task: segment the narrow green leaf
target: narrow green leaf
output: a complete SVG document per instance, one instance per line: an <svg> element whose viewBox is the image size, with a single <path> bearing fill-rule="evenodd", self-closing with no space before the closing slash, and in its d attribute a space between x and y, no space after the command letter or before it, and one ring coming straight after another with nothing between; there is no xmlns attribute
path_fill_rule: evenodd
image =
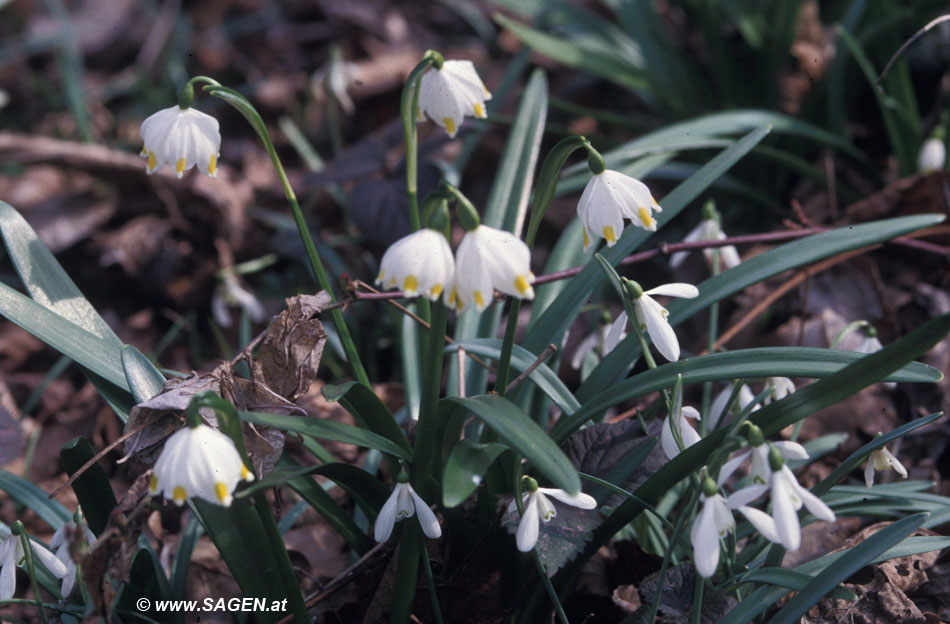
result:
<svg viewBox="0 0 950 624"><path fill-rule="evenodd" d="M54 312L65 320L98 337L114 348L120 348L122 343L109 326L85 297L26 220L12 206L0 200L0 232L16 271L33 299L42 306Z"/></svg>
<svg viewBox="0 0 950 624"><path fill-rule="evenodd" d="M742 577L743 582L760 584L764 583L792 590L799 591L803 589L813 580L812 576L791 570L770 567L757 569ZM853 591L843 587L837 587L828 592L828 597L850 601L856 600L857 596Z"/></svg>
<svg viewBox="0 0 950 624"><path fill-rule="evenodd" d="M411 453L388 439L369 431L341 423L307 417L282 414L277 414L250 412L239 412L241 421L269 426L286 431L301 433L320 439L326 439L353 444L366 448L372 448L407 461L411 461Z"/></svg>
<svg viewBox="0 0 950 624"><path fill-rule="evenodd" d="M0 469L0 490L4 491L16 502L31 510L54 530L59 529L62 525L71 520L72 515L70 511L56 500L50 499L47 493L36 485L25 479L5 470Z"/></svg>
<svg viewBox="0 0 950 624"><path fill-rule="evenodd" d="M0 314L49 345L123 390L129 391L124 372L120 365L119 346L95 335L70 322L59 315L18 292L5 284L0 283Z"/></svg>
<svg viewBox="0 0 950 624"><path fill-rule="evenodd" d="M543 362L529 374L528 378L563 411L565 415L570 415L581 406L553 370ZM474 338L457 343L468 352L481 356L497 360L501 351L501 340L492 338ZM511 361L511 366L520 372L524 372L536 361L537 357L518 345L513 345Z"/></svg>
<svg viewBox="0 0 950 624"><path fill-rule="evenodd" d="M129 387L136 402L142 403L154 397L162 391L166 380L159 370L136 348L131 345L124 345L121 349L121 361Z"/></svg>
<svg viewBox="0 0 950 624"><path fill-rule="evenodd" d="M588 299L588 295L602 282L603 276L597 262L591 258L580 273L571 279L557 297L531 325L521 345L529 351L539 353L550 343L559 344L560 338ZM765 127L751 132L712 159L695 174L679 185L662 200L663 212L658 214L658 228L666 224L720 176L745 155L769 133L769 128ZM651 236L652 232L629 226L614 247L605 250L602 255L613 267Z"/></svg>
<svg viewBox="0 0 950 624"><path fill-rule="evenodd" d="M463 407L479 418L494 431L514 450L523 456L556 487L573 495L580 491L580 480L575 469L568 459L541 428L517 406L505 398L495 395L484 395L470 398L450 397L443 400Z"/></svg>
<svg viewBox="0 0 950 624"><path fill-rule="evenodd" d="M101 464L96 462L75 479L71 486L76 495L89 528L97 536L105 530L111 513L116 506L117 502L107 475ZM65 443L60 450L60 455L63 466L70 477L95 456L95 452L91 444L85 437L79 436Z"/></svg>
<svg viewBox="0 0 950 624"><path fill-rule="evenodd" d="M322 392L327 401L339 402L357 421L360 426L378 435L386 438L407 452L411 452L411 448L402 430L389 410L378 396L365 386L355 382L350 382L338 385L325 385Z"/></svg>
<svg viewBox="0 0 950 624"><path fill-rule="evenodd" d="M343 463L335 462L322 465L312 472L326 477L344 489L359 506L371 517L375 517L390 495L390 490L378 479L374 475L359 467Z"/></svg>
<svg viewBox="0 0 950 624"><path fill-rule="evenodd" d="M572 431L610 407L673 385L678 374L682 374L684 384L723 380L758 378L773 376L824 378L859 360L864 354L840 350L800 347L765 347L739 350L686 358L675 362L664 364L613 384L601 392L586 399L582 407L568 417L560 419L551 431L556 440L561 440ZM912 362L887 376L885 380L906 383L932 383L942 380L940 370L918 362Z"/></svg>
<svg viewBox="0 0 950 624"><path fill-rule="evenodd" d="M186 598L187 578L190 565L191 556L198 539L204 534L197 516L192 514L188 519L175 553L169 580L170 591L172 599L177 599L181 600Z"/></svg>
<svg viewBox="0 0 950 624"><path fill-rule="evenodd" d="M900 542L920 527L928 517L922 513L909 516L901 519L874 534L846 552L834 565L826 568L787 602L783 608L770 620L772 624L792 624L798 621L801 616L832 589L866 565L877 556Z"/></svg>
<svg viewBox="0 0 950 624"><path fill-rule="evenodd" d="M763 280L793 268L804 266L846 251L876 244L943 221L945 216L934 214L895 218L840 228L790 242L749 259L741 264L699 284L699 296L692 299L677 299L666 306L669 313L669 322L674 327L710 305ZM619 373L624 371L623 364L640 355L640 345L633 335L624 339L598 366L584 382L576 394L581 403L613 386ZM530 349L527 337L523 344Z"/></svg>
<svg viewBox="0 0 950 624"><path fill-rule="evenodd" d="M443 503L445 507L455 507L463 502L477 489L490 465L504 452L510 450L507 446L499 443L478 444L463 438L453 449L446 464L443 476Z"/></svg>

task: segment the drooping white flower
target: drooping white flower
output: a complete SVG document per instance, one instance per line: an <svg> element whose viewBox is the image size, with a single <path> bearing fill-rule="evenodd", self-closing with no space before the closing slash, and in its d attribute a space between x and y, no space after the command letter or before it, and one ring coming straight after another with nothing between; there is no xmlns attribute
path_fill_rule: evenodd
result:
<svg viewBox="0 0 950 624"><path fill-rule="evenodd" d="M695 228L688 233L682 242L721 240L728 238L715 219L703 219ZM718 252L720 260L720 269L727 270L741 264L741 259L735 246L729 245L724 247L703 249L703 254L707 263L711 266L713 261L714 255ZM681 265L690 252L686 251L677 251L670 256L670 266L674 269Z"/></svg>
<svg viewBox="0 0 950 624"><path fill-rule="evenodd" d="M397 482L392 494L381 509L375 521L374 530L375 539L379 542L385 542L391 535L395 522L412 516L417 515L424 534L431 539L438 539L441 535L441 528L437 518L434 513L425 502L415 492L408 482Z"/></svg>
<svg viewBox="0 0 950 624"><path fill-rule="evenodd" d="M901 477L906 479L908 476L907 470L896 457L886 447L882 447L872 452L868 458L864 473L866 486L869 488L873 486L875 477L875 471L882 471L890 469L894 469Z"/></svg>
<svg viewBox="0 0 950 624"><path fill-rule="evenodd" d="M787 377L768 377L765 382L766 387L771 388L771 393L765 397L762 403L766 405L774 401L778 401L783 399L789 395L795 392L795 386L791 379Z"/></svg>
<svg viewBox="0 0 950 624"><path fill-rule="evenodd" d="M419 92L417 118L421 121L425 115L447 131L450 137L454 137L465 116L486 118L485 103L492 97L477 73L472 62L467 60L445 60L440 68L433 67L422 75Z"/></svg>
<svg viewBox="0 0 950 624"><path fill-rule="evenodd" d="M679 419L679 432L684 448L688 448L702 439L686 418L699 419L700 415L696 409L689 406L683 406ZM676 441L671 424L671 418L668 414L664 419L661 430L661 445L668 459L672 459L680 453L680 448Z"/></svg>
<svg viewBox="0 0 950 624"><path fill-rule="evenodd" d="M582 492L575 495L570 495L563 490L554 488L545 488L537 487L535 483L535 491L526 491L522 494L525 510L518 527L516 534L516 542L518 549L522 552L527 552L534 548L538 540L540 528L540 521L548 522L557 515L556 509L548 497L549 496L563 503L582 509L593 509L597 507L597 501L592 497ZM508 512L513 513L517 508L516 500L512 500L508 507Z"/></svg>
<svg viewBox="0 0 950 624"><path fill-rule="evenodd" d="M254 475L244 464L232 440L222 432L203 424L192 427L186 427L176 432L167 439L160 455L154 466L149 488L153 496L162 493L180 507L190 497L198 497L219 505L229 506L233 500L232 493L239 481L254 481Z"/></svg>
<svg viewBox="0 0 950 624"><path fill-rule="evenodd" d="M455 285L445 293L445 303L461 311L473 304L480 313L492 302L494 290L524 299L532 299L535 294L531 285L536 278L530 269L530 251L527 245L517 237L509 232L481 225L465 234L458 248L455 259Z"/></svg>
<svg viewBox="0 0 950 624"><path fill-rule="evenodd" d="M644 292L632 301L641 331L646 331L659 352L669 361L674 362L679 359L680 349L677 338L668 320L668 311L649 295L661 295L685 298L693 298L699 295L698 289L693 285L682 283L669 283ZM626 324L627 318L626 312L622 312L612 326L608 334L607 344L611 350L619 341L619 337Z"/></svg>
<svg viewBox="0 0 950 624"><path fill-rule="evenodd" d="M73 557L74 548L77 544L81 548L90 547L96 543L96 537L84 522L80 524L71 520L55 531L50 541L49 546L59 560L65 565L66 571L62 578L61 597L66 600L72 592L77 576L77 564Z"/></svg>
<svg viewBox="0 0 950 624"><path fill-rule="evenodd" d="M749 474L752 478L754 484L767 484L772 471L769 466L768 459L770 445L776 449L787 460L804 460L809 458L807 451L802 445L791 441L778 441L767 444L762 444L755 446L726 462L720 470L719 481L720 485L725 482L732 473L751 455Z"/></svg>
<svg viewBox="0 0 950 624"><path fill-rule="evenodd" d="M772 470L768 483L772 508L771 516L749 507L738 508L756 529L771 541L778 543L790 551L795 551L801 546L801 528L797 512L803 505L818 519L832 522L836 519L834 512L822 501L808 490L800 485L791 470L783 463L778 470ZM753 486L747 489L756 492L755 488L763 488L766 486Z"/></svg>
<svg viewBox="0 0 950 624"><path fill-rule="evenodd" d="M445 237L436 230L424 228L402 238L391 245L384 254L380 264L380 271L375 283L387 289L401 289L407 297L425 296L434 302L453 284L455 273L455 263L451 249Z"/></svg>
<svg viewBox="0 0 950 624"><path fill-rule="evenodd" d="M918 168L920 172L925 173L938 170L943 169L946 161L946 147L943 140L932 136L923 143L918 155Z"/></svg>
<svg viewBox="0 0 950 624"><path fill-rule="evenodd" d="M723 496L717 493L711 496L701 495L702 508L694 520L690 536L694 552L694 562L698 573L703 577L708 578L713 576L718 565L720 554L720 539L735 529L735 523L732 512Z"/></svg>
<svg viewBox="0 0 950 624"><path fill-rule="evenodd" d="M594 174L585 187L577 207L578 216L584 228L584 249L587 250L591 243L591 236L605 239L609 248L613 246L621 236L624 227L623 218L630 219L633 225L652 231L656 231L657 224L651 213L662 210L645 184L634 178L613 170L605 170L598 174Z"/></svg>
<svg viewBox="0 0 950 624"><path fill-rule="evenodd" d="M167 163L172 166L178 178L182 177L184 172L197 165L199 170L211 177L216 177L217 159L219 157L221 140L218 121L214 117L193 108L182 108L177 105L158 111L150 116L142 123L141 134L144 145L141 155L147 159L147 173L152 174Z"/></svg>
<svg viewBox="0 0 950 624"><path fill-rule="evenodd" d="M709 415L709 421L707 424L707 431L713 431L726 415L727 406L734 389L734 384L730 384L717 395L710 406ZM733 415L737 415L747 406L754 401L755 396L747 385L743 384L740 388L738 397L729 413ZM759 409L757 405L753 410Z"/></svg>
<svg viewBox="0 0 950 624"><path fill-rule="evenodd" d="M212 314L219 326L227 328L233 324L229 306L238 306L246 313L249 320L255 323L260 323L266 318L266 312L262 303L252 292L242 285L238 277L231 268L222 270L219 274L219 282L215 289L211 303Z"/></svg>
<svg viewBox="0 0 950 624"><path fill-rule="evenodd" d="M7 600L12 598L15 592L16 586L15 567L25 563L25 554L20 536L13 534L0 545L0 600ZM51 573L58 578L63 578L67 573L66 565L50 551L28 538L34 560L39 562Z"/></svg>

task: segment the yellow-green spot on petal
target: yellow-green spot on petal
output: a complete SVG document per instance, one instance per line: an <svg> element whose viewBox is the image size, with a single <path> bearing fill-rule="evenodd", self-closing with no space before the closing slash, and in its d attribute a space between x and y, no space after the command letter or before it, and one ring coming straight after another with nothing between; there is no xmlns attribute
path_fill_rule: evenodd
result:
<svg viewBox="0 0 950 624"><path fill-rule="evenodd" d="M250 472L245 465L242 465L240 475L242 480L249 481L253 480L253 476Z"/></svg>
<svg viewBox="0 0 950 624"><path fill-rule="evenodd" d="M603 229L603 237L609 245L615 243L617 239L612 226L605 226Z"/></svg>
<svg viewBox="0 0 950 624"><path fill-rule="evenodd" d="M484 118L486 115L483 105L480 103L474 103L474 116L480 118Z"/></svg>
<svg viewBox="0 0 950 624"><path fill-rule="evenodd" d="M649 228L655 226L655 221L652 217L650 210L646 207L641 207L638 211L638 215L645 227Z"/></svg>
<svg viewBox="0 0 950 624"><path fill-rule="evenodd" d="M485 304L483 296L480 291L476 290L473 294L474 299L476 304L479 308L484 308Z"/></svg>
<svg viewBox="0 0 950 624"><path fill-rule="evenodd" d="M209 161L208 174L212 176L216 175L216 162L217 156L212 154Z"/></svg>
<svg viewBox="0 0 950 624"><path fill-rule="evenodd" d="M143 146L142 151L141 149L140 155L144 157L147 157L148 153L148 150Z"/></svg>
<svg viewBox="0 0 950 624"><path fill-rule="evenodd" d="M524 295L530 290L530 286L525 275L518 275L514 282L516 288L519 294Z"/></svg>
<svg viewBox="0 0 950 624"><path fill-rule="evenodd" d="M417 292L418 286L418 280L416 276L409 274L404 280L403 287L403 291L407 293L413 293Z"/></svg>
<svg viewBox="0 0 950 624"><path fill-rule="evenodd" d="M447 131L450 135L454 135L456 132L456 127L455 123L450 117L444 117L443 122Z"/></svg>
<svg viewBox="0 0 950 624"><path fill-rule="evenodd" d="M381 270L378 275L375 281L378 284L383 282L385 275L385 271Z"/></svg>
<svg viewBox="0 0 950 624"><path fill-rule="evenodd" d="M147 164L149 171L153 171L157 165L157 160L155 155L153 151L148 151L147 156Z"/></svg>
<svg viewBox="0 0 950 624"><path fill-rule="evenodd" d="M590 243L590 239L587 231L585 227L585 229L583 232L583 236L584 248L586 250L588 246L589 248Z"/></svg>
<svg viewBox="0 0 950 624"><path fill-rule="evenodd" d="M186 158L180 158L176 163L175 170L176 174L180 175L184 173L186 162Z"/></svg>
<svg viewBox="0 0 950 624"><path fill-rule="evenodd" d="M659 208L659 205L655 199L656 198L651 197L652 205L658 208Z"/></svg>
<svg viewBox="0 0 950 624"><path fill-rule="evenodd" d="M443 290L443 286L440 284L435 284L430 290L430 296L433 298L438 298Z"/></svg>
<svg viewBox="0 0 950 624"><path fill-rule="evenodd" d="M214 487L215 493L218 501L222 503L229 498L229 493L226 485L222 482L217 482Z"/></svg>
<svg viewBox="0 0 950 624"><path fill-rule="evenodd" d="M158 489L158 477L153 474L150 480L149 487L150 492L156 493Z"/></svg>
<svg viewBox="0 0 950 624"><path fill-rule="evenodd" d="M172 497L173 502L177 505L180 505L184 503L187 497L187 495L184 486L175 486L173 490Z"/></svg>

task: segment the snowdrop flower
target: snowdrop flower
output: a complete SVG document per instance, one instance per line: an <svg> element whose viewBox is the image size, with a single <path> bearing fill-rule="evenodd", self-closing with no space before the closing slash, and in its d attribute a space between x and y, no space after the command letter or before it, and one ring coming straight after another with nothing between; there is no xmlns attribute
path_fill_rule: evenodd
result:
<svg viewBox="0 0 950 624"><path fill-rule="evenodd" d="M727 405L734 390L734 384L730 384L717 395L710 406L710 421L707 426L707 430L711 431L715 429L726 414ZM747 406L754 401L755 396L747 385L743 384L740 388L739 394L737 399L729 413L733 415L737 415ZM752 411L758 409L757 405Z"/></svg>
<svg viewBox="0 0 950 624"><path fill-rule="evenodd" d="M421 294L433 301L437 300L447 288L451 288L455 273L455 264L451 249L445 237L439 232L433 229L424 228L406 236L392 244L385 252L380 264L380 271L375 283L387 289L397 288L402 290L406 297L416 297Z"/></svg>
<svg viewBox="0 0 950 624"><path fill-rule="evenodd" d="M228 306L239 306L253 323L260 323L266 318L266 312L262 303L254 294L242 285L232 268L226 268L219 272L219 283L214 292L211 303L212 314L218 325L226 328L232 326L232 318Z"/></svg>
<svg viewBox="0 0 950 624"><path fill-rule="evenodd" d="M563 490L554 488L541 488L533 478L525 477L525 490L522 495L522 500L526 506L516 533L516 542L518 549L522 552L528 552L533 549L538 540L541 520L548 522L557 515L556 509L548 497L552 497L561 502L582 509L593 509L597 507L597 503L594 498L582 492L575 495L570 495ZM512 500L507 509L508 513L513 513L517 508L516 500Z"/></svg>
<svg viewBox="0 0 950 624"><path fill-rule="evenodd" d="M906 479L908 475L907 471L898 459L886 448L886 447L882 447L872 452L868 458L864 474L865 478L866 487L870 488L874 485L875 471L882 471L893 468L902 477Z"/></svg>
<svg viewBox="0 0 950 624"><path fill-rule="evenodd" d="M64 599L68 598L74 588L77 575L77 564L73 554L74 549L82 550L96 543L96 537L86 525L84 521L80 523L72 520L58 529L50 540L49 546L59 560L64 564L66 571L62 578L61 595Z"/></svg>
<svg viewBox="0 0 950 624"><path fill-rule="evenodd" d="M149 488L153 496L162 493L180 507L188 497L198 497L226 507L233 501L232 493L239 481L254 481L254 475L247 469L230 437L215 429L201 423L194 427L188 426L176 432L167 439L160 455L154 466Z"/></svg>
<svg viewBox="0 0 950 624"><path fill-rule="evenodd" d="M767 486L753 486L739 492L749 490L751 498L756 498L767 488L770 492L772 511L770 516L748 507L738 508L756 529L771 541L778 543L790 551L795 551L801 546L801 529L797 512L804 506L818 519L831 522L835 521L835 514L826 504L808 490L800 485L792 472L784 462L779 451L769 452L768 459L771 472Z"/></svg>
<svg viewBox="0 0 950 624"><path fill-rule="evenodd" d="M724 234L715 218L702 219L701 223L688 233L683 242L722 240L728 237ZM715 255L718 251L721 269L725 271L742 263L737 250L733 245L716 248L707 248L702 250L707 263L711 266ZM690 252L686 251L679 251L672 254L670 258L670 266L674 269L681 265Z"/></svg>
<svg viewBox="0 0 950 624"><path fill-rule="evenodd" d="M939 170L944 168L946 157L946 148L943 139L936 136L932 136L923 143L918 155L918 167L920 172L925 173Z"/></svg>
<svg viewBox="0 0 950 624"><path fill-rule="evenodd" d="M700 419L700 414L696 409L689 406L683 406L680 415L678 422L678 427L680 435L684 448L688 448L702 439L686 418L696 419ZM668 459L672 459L680 453L680 448L673 433L671 423L671 417L668 415L663 422L661 430L661 445Z"/></svg>
<svg viewBox="0 0 950 624"><path fill-rule="evenodd" d="M534 293L531 285L536 278L530 269L530 251L527 245L512 233L480 225L466 233L456 252L455 273L455 285L445 294L445 302L460 311L473 304L480 313L491 303L494 290L524 299L533 299Z"/></svg>
<svg viewBox="0 0 950 624"><path fill-rule="evenodd" d="M620 237L624 228L623 218L630 219L634 225L655 232L658 224L651 214L662 210L645 184L640 181L619 172L610 170L604 170L599 173L595 173L585 187L577 207L578 216L584 227L584 251L591 245L591 235L605 239L608 247L612 247Z"/></svg>
<svg viewBox="0 0 950 624"><path fill-rule="evenodd" d="M771 389L771 393L765 397L762 403L766 405L774 401L778 401L784 399L790 394L795 392L795 386L791 379L787 377L768 377L765 382L765 386Z"/></svg>
<svg viewBox="0 0 950 624"><path fill-rule="evenodd" d="M425 114L438 125L444 128L450 137L454 137L465 116L486 118L485 104L492 96L479 77L471 61L465 60L450 60L442 62L441 68L434 66L422 76L420 84L417 115L418 120L422 121Z"/></svg>
<svg viewBox="0 0 950 624"><path fill-rule="evenodd" d="M141 155L147 159L147 173L152 174L167 163L173 167L178 178L182 177L185 171L197 165L199 170L211 177L216 177L217 159L220 153L221 140L218 121L213 117L192 108L186 108L176 105L152 114L142 123L141 134L144 145Z"/></svg>
<svg viewBox="0 0 950 624"><path fill-rule="evenodd" d="M397 483L391 495L381 509L376 519L374 527L374 535L377 542L385 542L391 535L395 522L408 518L416 514L424 534L431 539L438 539L441 535L441 530L438 520L433 512L425 502L415 492L408 482L409 476L402 472L397 478Z"/></svg>
<svg viewBox="0 0 950 624"><path fill-rule="evenodd" d="M677 338L668 320L668 311L653 299L650 295L661 295L685 298L696 298L700 293L694 285L682 283L674 283L662 285L644 292L638 284L624 278L623 282L631 294L634 309L641 331L646 331L659 352L669 361L674 362L679 359L680 349ZM624 311L618 317L609 331L607 343L611 350L619 341L618 337L626 325L627 316Z"/></svg>
<svg viewBox="0 0 950 624"><path fill-rule="evenodd" d="M751 423L747 423L748 430L746 435L749 441L750 448L725 463L720 470L717 484L721 486L747 458L752 457L749 473L755 485L767 484L772 472L769 463L770 447L775 449L783 459L798 460L804 460L809 458L807 451L802 445L791 441L780 441L767 444L759 427Z"/></svg>
<svg viewBox="0 0 950 624"><path fill-rule="evenodd" d="M15 592L16 586L15 567L25 563L25 553L20 534L24 530L18 520L11 528L13 533L0 545L0 600L7 600L12 598ZM63 578L67 573L67 569L64 563L51 552L27 537L35 561L39 561L51 573L58 578Z"/></svg>

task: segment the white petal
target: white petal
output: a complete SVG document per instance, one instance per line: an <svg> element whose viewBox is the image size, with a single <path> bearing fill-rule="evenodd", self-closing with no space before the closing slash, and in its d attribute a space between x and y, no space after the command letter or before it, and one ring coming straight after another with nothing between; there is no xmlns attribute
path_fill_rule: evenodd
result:
<svg viewBox="0 0 950 624"><path fill-rule="evenodd" d="M618 316L616 320L611 324L604 341L604 349L605 353L610 353L620 342L626 334L624 332L628 318L626 312L622 311Z"/></svg>
<svg viewBox="0 0 950 624"><path fill-rule="evenodd" d="M374 527L374 536L377 542L385 542L391 534L396 520L396 510L398 495L398 491L394 490L381 509L376 519Z"/></svg>
<svg viewBox="0 0 950 624"><path fill-rule="evenodd" d="M816 496L809 490L799 485L798 488L798 494L807 510L818 519L830 522L834 522L836 517L833 511L821 499Z"/></svg>
<svg viewBox="0 0 950 624"><path fill-rule="evenodd" d="M15 556L15 545L14 540L20 539L16 536L11 536L4 541L0 548L0 600L7 600L13 597L15 590L15 583L16 579L15 572L16 565Z"/></svg>
<svg viewBox="0 0 950 624"><path fill-rule="evenodd" d="M658 351L670 362L674 362L679 359L680 349L676 335L666 318L667 314L666 310L651 298L648 294L644 293L639 299L634 300L635 311L641 324L645 325L647 332Z"/></svg>
<svg viewBox="0 0 950 624"><path fill-rule="evenodd" d="M769 489L769 485L754 485L743 488L734 492L727 498L726 503L730 509L737 509L748 504L762 496Z"/></svg>
<svg viewBox="0 0 950 624"><path fill-rule="evenodd" d="M441 535L441 527L435 514L425 502L410 487L409 491L413 499L419 522L425 535L432 539L438 539Z"/></svg>
<svg viewBox="0 0 950 624"><path fill-rule="evenodd" d="M771 444L777 448L786 459L800 460L804 460L809 458L807 451L802 445L792 441L778 441Z"/></svg>
<svg viewBox="0 0 950 624"><path fill-rule="evenodd" d="M694 298L699 295L699 291L697 287L691 284L683 283L670 283L658 286L645 292L648 295L661 295L684 298Z"/></svg>
<svg viewBox="0 0 950 624"><path fill-rule="evenodd" d="M575 370L579 370L587 355L596 349L601 338L599 332L595 332L585 337L577 347L571 360L571 368Z"/></svg>
<svg viewBox="0 0 950 624"><path fill-rule="evenodd" d="M39 560L46 569L58 578L63 578L67 573L66 565L54 554L42 546L30 540L30 544L35 560Z"/></svg>
<svg viewBox="0 0 950 624"><path fill-rule="evenodd" d="M75 586L77 571L75 564L67 565L67 573L62 577L61 592L61 597L64 599L68 598Z"/></svg>
<svg viewBox="0 0 950 624"><path fill-rule="evenodd" d="M709 409L709 421L707 424L707 431L714 431L725 414L726 409L731 393L732 386L728 386L715 397Z"/></svg>
<svg viewBox="0 0 950 624"><path fill-rule="evenodd" d="M794 491L794 487L780 471L773 474L771 485L772 516L775 521L776 529L782 545L789 551L797 551L801 544L801 530L797 510L801 506L796 504L797 495Z"/></svg>
<svg viewBox="0 0 950 624"><path fill-rule="evenodd" d="M563 503L582 509L593 509L597 507L597 501L591 496L585 493L581 492L575 495L569 495L564 490L552 488L538 488L538 491L547 496L549 496Z"/></svg>
<svg viewBox="0 0 950 624"><path fill-rule="evenodd" d="M531 495L529 499L517 531L516 538L516 542L518 549L522 552L529 552L536 545L539 535L539 522L537 496Z"/></svg>
<svg viewBox="0 0 950 624"><path fill-rule="evenodd" d="M764 512L755 508L746 506L741 506L736 509L744 515L749 522L755 527L758 532L768 540L774 543L782 544L778 529L773 518Z"/></svg>
<svg viewBox="0 0 950 624"><path fill-rule="evenodd" d="M873 486L875 478L875 468L871 460L869 459L866 465L864 473L865 482L867 488L871 488Z"/></svg>
<svg viewBox="0 0 950 624"><path fill-rule="evenodd" d="M719 533L715 524L715 515L713 507L708 499L694 522L691 532L691 541L694 552L694 560L697 571L703 578L709 578L715 573L719 560L720 550Z"/></svg>
<svg viewBox="0 0 950 624"><path fill-rule="evenodd" d="M720 470L717 480L717 485L721 487L735 471L745 460L749 455L749 451L742 453L725 463Z"/></svg>
<svg viewBox="0 0 950 624"><path fill-rule="evenodd" d="M701 240L705 227L705 221L702 221L689 232L682 242L691 242ZM673 269L678 268L690 253L689 251L677 251L670 256L670 265Z"/></svg>

